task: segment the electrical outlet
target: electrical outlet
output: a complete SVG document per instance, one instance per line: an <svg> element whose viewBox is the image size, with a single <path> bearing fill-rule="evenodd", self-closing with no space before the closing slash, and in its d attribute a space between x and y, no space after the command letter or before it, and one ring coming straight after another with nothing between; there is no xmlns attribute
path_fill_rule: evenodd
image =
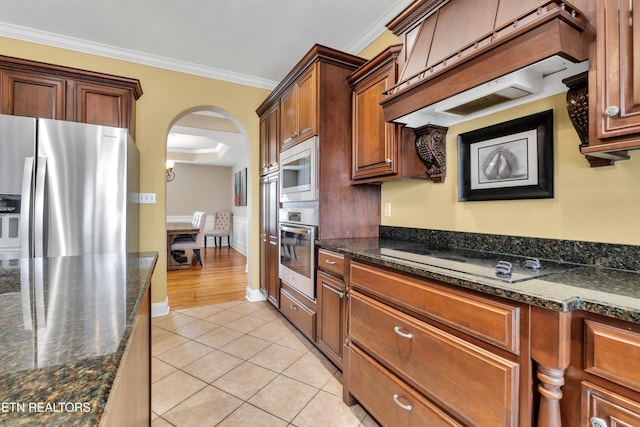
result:
<svg viewBox="0 0 640 427"><path fill-rule="evenodd" d="M156 194L154 193L139 193L139 195L138 200L139 204L155 204L156 202Z"/></svg>
<svg viewBox="0 0 640 427"><path fill-rule="evenodd" d="M384 216L387 217L391 217L391 203L385 203L384 206Z"/></svg>

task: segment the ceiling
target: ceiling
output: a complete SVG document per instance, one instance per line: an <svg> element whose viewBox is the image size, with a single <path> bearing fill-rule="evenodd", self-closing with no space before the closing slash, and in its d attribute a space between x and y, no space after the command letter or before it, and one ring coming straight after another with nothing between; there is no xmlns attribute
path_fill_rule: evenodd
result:
<svg viewBox="0 0 640 427"><path fill-rule="evenodd" d="M280 0L273 2L254 0L188 0L180 2L173 0L110 0L98 1L76 0L0 0L0 36L12 38L105 56L266 89L273 89L316 42L355 55L386 30L385 25L414 0ZM208 113L181 119L171 133L180 136L169 144L169 149L178 153L191 150L197 159L191 162L229 166L236 159L247 155L244 139L237 129L230 131L222 116ZM228 144L228 151L219 159L213 160L219 142Z"/></svg>

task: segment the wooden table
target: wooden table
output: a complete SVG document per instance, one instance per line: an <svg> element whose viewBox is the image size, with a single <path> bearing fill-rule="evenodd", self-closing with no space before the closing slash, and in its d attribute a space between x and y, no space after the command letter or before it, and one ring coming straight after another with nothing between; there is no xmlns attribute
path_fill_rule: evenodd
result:
<svg viewBox="0 0 640 427"><path fill-rule="evenodd" d="M171 255L171 245L177 236L185 234L198 234L199 229L194 227L191 222L169 222L166 224L167 238L167 270L187 269L191 268L191 262L183 263L178 263Z"/></svg>

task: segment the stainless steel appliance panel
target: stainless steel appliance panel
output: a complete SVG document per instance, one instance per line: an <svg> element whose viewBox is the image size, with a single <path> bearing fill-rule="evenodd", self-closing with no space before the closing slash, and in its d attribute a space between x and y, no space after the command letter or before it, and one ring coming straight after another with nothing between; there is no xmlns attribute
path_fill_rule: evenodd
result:
<svg viewBox="0 0 640 427"><path fill-rule="evenodd" d="M113 253L137 250L137 207L138 159L137 150L126 129L61 121L40 119L38 125L35 202L34 211L34 238L35 256L63 256L96 253Z"/></svg>
<svg viewBox="0 0 640 427"><path fill-rule="evenodd" d="M25 158L33 157L35 152L36 130L36 119L28 117L0 115L0 194L14 194L19 195L22 191L22 181Z"/></svg>

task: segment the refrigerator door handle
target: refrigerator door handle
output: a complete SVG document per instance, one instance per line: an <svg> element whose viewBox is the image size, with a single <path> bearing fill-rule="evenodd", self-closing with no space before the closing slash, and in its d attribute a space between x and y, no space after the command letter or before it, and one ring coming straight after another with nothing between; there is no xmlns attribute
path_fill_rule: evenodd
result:
<svg viewBox="0 0 640 427"><path fill-rule="evenodd" d="M32 198L34 157L25 157L23 171L21 198L20 225L20 239L21 257L26 258L32 257L30 239L31 234L30 231Z"/></svg>
<svg viewBox="0 0 640 427"><path fill-rule="evenodd" d="M34 203L34 257L44 257L44 207L45 185L47 161L46 157L38 157L36 168L36 181Z"/></svg>

